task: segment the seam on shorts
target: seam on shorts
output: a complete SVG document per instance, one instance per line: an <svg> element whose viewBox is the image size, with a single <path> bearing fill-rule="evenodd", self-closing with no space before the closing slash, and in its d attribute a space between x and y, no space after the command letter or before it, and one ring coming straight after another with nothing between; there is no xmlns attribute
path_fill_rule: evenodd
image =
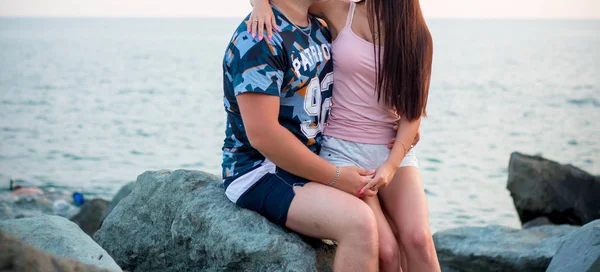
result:
<svg viewBox="0 0 600 272"><path fill-rule="evenodd" d="M282 178L276 173L272 174L277 177L277 178L281 180L292 189L292 200L294 196L295 197L296 194L294 188L295 187L297 186L302 187L309 182L299 183L301 182L296 182L290 185L286 180Z"/></svg>
<svg viewBox="0 0 600 272"><path fill-rule="evenodd" d="M279 176L277 172L273 174L275 175L275 176L281 180L287 185L288 185L288 186L293 188L293 184L291 185L284 179Z"/></svg>

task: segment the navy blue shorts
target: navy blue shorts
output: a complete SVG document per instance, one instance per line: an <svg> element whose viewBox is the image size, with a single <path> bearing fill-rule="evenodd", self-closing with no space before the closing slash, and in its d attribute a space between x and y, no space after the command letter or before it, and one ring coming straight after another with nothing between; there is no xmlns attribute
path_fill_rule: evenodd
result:
<svg viewBox="0 0 600 272"><path fill-rule="evenodd" d="M245 192L241 194L235 203L240 207L254 211L265 217L270 221L278 225L285 227L288 211L292 201L295 195L293 186L303 186L310 181L292 174L282 169L271 164L273 168L265 174L258 177L254 184L249 187ZM227 187L230 182L225 181ZM239 178L233 181L237 183Z"/></svg>

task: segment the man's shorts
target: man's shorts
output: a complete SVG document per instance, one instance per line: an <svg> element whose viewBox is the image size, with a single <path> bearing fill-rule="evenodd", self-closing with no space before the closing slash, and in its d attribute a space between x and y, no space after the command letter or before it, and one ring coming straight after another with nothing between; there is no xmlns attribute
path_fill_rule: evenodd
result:
<svg viewBox="0 0 600 272"><path fill-rule="evenodd" d="M226 196L238 206L257 212L272 222L281 226L285 226L290 205L295 195L293 186L303 186L310 181L294 175L278 167L267 159L263 163L251 171L233 180L224 180L226 191Z"/></svg>

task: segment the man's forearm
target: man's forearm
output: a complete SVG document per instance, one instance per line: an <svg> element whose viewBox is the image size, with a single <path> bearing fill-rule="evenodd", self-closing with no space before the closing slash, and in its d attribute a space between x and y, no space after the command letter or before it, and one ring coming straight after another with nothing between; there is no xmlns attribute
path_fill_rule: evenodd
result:
<svg viewBox="0 0 600 272"><path fill-rule="evenodd" d="M336 167L311 151L294 136L290 131L279 125L263 130L260 135L256 135L252 145L267 158L281 168L293 174L309 180L327 184L334 179L336 172Z"/></svg>

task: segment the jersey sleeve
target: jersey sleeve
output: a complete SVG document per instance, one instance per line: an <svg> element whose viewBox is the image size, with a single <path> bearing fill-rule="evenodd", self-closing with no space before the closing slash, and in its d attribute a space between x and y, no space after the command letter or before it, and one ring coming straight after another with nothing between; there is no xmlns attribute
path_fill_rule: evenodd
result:
<svg viewBox="0 0 600 272"><path fill-rule="evenodd" d="M232 56L230 68L230 72L235 96L248 92L259 93L276 96L279 96L282 85L287 64L284 57L279 35L274 35L274 41L263 40L259 42L244 31L235 40L232 47L230 47Z"/></svg>

